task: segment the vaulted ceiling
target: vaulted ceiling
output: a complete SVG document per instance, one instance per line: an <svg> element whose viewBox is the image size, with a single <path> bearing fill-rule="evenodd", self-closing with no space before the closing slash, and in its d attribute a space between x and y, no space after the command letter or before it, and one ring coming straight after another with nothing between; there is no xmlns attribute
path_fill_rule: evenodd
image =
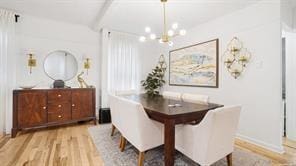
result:
<svg viewBox="0 0 296 166"><path fill-rule="evenodd" d="M101 21L99 26L108 27L117 30L125 31L138 34L143 34L145 26L150 26L155 33L160 34L162 30L163 24L163 10L162 5L159 0L118 0L113 2L113 5L109 9L105 16ZM168 24L170 25L175 22L178 22L181 28L189 29L197 25L208 21L216 18L223 15L228 14L245 7L258 1L259 0L168 0L167 5L167 12Z"/></svg>
<svg viewBox="0 0 296 166"><path fill-rule="evenodd" d="M18 12L31 15L45 18L77 24L90 25L95 22L96 18L103 6L106 0L0 0L0 6L5 8L14 10Z"/></svg>
<svg viewBox="0 0 296 166"><path fill-rule="evenodd" d="M12 9L21 13L67 22L86 25L97 29L102 27L106 27L117 30L138 34L144 34L144 26L150 26L153 32L159 34L162 30L162 8L160 0L0 0L0 7ZM216 18L222 15L228 14L232 12L243 8L260 0L168 0L167 9L168 25L172 24L174 22L178 22L181 28L189 29L197 25Z"/></svg>

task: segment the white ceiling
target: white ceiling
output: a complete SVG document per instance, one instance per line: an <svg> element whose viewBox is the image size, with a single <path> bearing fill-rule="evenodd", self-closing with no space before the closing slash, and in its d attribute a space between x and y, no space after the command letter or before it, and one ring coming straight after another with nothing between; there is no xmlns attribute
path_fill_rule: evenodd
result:
<svg viewBox="0 0 296 166"><path fill-rule="evenodd" d="M145 26L150 26L155 33L160 34L162 30L163 23L162 22L163 17L162 14L162 5L159 0L118 0L114 1L112 7L110 8L103 21L102 26L111 27L112 29L124 31L133 33L138 34L145 34L144 30ZM167 5L167 10L168 24L170 25L174 22L178 22L181 29L182 28L189 29L197 25L218 17L232 12L243 8L259 0L168 0Z"/></svg>
<svg viewBox="0 0 296 166"><path fill-rule="evenodd" d="M160 34L162 30L162 18L162 8L160 0L0 0L0 7L11 9L22 13L47 18L67 22L81 24L89 26L98 25L122 31L138 34L144 34L144 30L145 26L150 26L153 32ZM189 29L197 25L226 14L245 7L259 0L168 0L167 7L167 16L169 25L174 22L178 22L181 28Z"/></svg>
<svg viewBox="0 0 296 166"><path fill-rule="evenodd" d="M91 25L95 21L96 17L100 11L106 0L0 0L0 6L5 8L14 10L21 13L47 18L61 21L79 24L87 25Z"/></svg>

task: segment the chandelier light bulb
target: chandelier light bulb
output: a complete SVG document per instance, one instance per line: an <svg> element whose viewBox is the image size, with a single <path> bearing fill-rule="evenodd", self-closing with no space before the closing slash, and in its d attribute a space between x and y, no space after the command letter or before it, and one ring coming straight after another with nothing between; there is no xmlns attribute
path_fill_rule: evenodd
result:
<svg viewBox="0 0 296 166"><path fill-rule="evenodd" d="M140 42L145 42L146 41L146 37L144 36L140 36L139 39Z"/></svg>
<svg viewBox="0 0 296 166"><path fill-rule="evenodd" d="M151 28L149 27L145 27L145 31L146 33L150 33L151 32Z"/></svg>
<svg viewBox="0 0 296 166"><path fill-rule="evenodd" d="M156 35L154 34L150 34L150 38L151 40L155 40L156 39Z"/></svg>
<svg viewBox="0 0 296 166"><path fill-rule="evenodd" d="M182 36L186 35L186 30L184 29L180 29L178 22L172 22L171 27L167 27L166 9L166 5L164 4L168 1L166 0L161 0L161 2L163 6L163 31L162 31L160 36L158 36L154 33L152 33L152 31L150 27L148 26L145 27L145 33L144 35L139 37L139 41L142 42L144 42L150 39L151 40L155 40L159 42L160 43L165 43L170 46L173 46L174 43L171 40L175 37L180 35Z"/></svg>
<svg viewBox="0 0 296 166"><path fill-rule="evenodd" d="M168 30L168 36L172 37L174 35L174 31L172 30Z"/></svg>
<svg viewBox="0 0 296 166"><path fill-rule="evenodd" d="M187 34L185 33L187 33L185 29L181 29L183 30L180 30L179 34L180 32L180 36L181 34L183 36Z"/></svg>
<svg viewBox="0 0 296 166"><path fill-rule="evenodd" d="M173 23L172 25L172 29L176 30L177 28L178 30L178 23Z"/></svg>

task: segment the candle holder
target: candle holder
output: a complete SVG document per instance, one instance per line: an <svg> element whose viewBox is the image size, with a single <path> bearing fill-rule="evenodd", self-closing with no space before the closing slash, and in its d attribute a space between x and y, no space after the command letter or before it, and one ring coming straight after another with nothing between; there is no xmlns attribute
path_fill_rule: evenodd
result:
<svg viewBox="0 0 296 166"><path fill-rule="evenodd" d="M33 54L31 53L28 54L29 57L28 62L28 66L30 71L30 75L32 72L32 68L37 66L37 64L36 59L33 58Z"/></svg>
<svg viewBox="0 0 296 166"><path fill-rule="evenodd" d="M90 64L90 58L86 58L84 64L84 70L85 68L88 76L88 70L89 70L91 65Z"/></svg>
<svg viewBox="0 0 296 166"><path fill-rule="evenodd" d="M251 58L251 53L245 48L243 46L242 42L236 37L234 37L229 43L225 52L223 56L224 62L224 64L230 74L236 79L242 74L245 69Z"/></svg>

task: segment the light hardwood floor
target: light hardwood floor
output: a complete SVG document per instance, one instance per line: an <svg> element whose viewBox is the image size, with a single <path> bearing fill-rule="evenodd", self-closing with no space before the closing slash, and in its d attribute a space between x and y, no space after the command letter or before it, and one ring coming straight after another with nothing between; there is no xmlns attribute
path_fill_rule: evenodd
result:
<svg viewBox="0 0 296 166"><path fill-rule="evenodd" d="M0 141L0 165L3 166L26 165L31 166L76 166L84 165L89 166L99 165L97 166L104 165L88 133L87 128L92 124L78 124L80 125L62 127L50 129L42 130L35 132L30 132L23 134L18 135L15 139L11 139L8 137L2 138Z"/></svg>
<svg viewBox="0 0 296 166"><path fill-rule="evenodd" d="M80 124L49 129L40 130L36 132L30 132L19 134L16 138L12 139L8 137L4 137L0 139L0 165L3 166L25 165L32 166L70 166L78 165L89 166L99 166L103 165L103 161L101 160L100 156L93 143L87 130L88 127L93 125L90 123L86 123L84 124ZM273 165L296 165L296 149L286 147L287 152L285 154L281 155L265 150L259 147L240 140L236 140L236 146L239 148L250 151L269 158L273 161Z"/></svg>

